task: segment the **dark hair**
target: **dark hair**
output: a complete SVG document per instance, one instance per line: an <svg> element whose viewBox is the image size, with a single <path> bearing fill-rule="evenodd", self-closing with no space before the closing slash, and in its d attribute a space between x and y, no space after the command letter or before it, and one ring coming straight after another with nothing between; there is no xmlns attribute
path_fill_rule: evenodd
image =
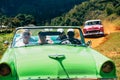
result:
<svg viewBox="0 0 120 80"><path fill-rule="evenodd" d="M24 36L28 35L29 37L30 33L28 32L24 32L23 35Z"/></svg>
<svg viewBox="0 0 120 80"><path fill-rule="evenodd" d="M44 36L46 35L42 32L39 32L38 35L40 36Z"/></svg>
<svg viewBox="0 0 120 80"><path fill-rule="evenodd" d="M70 37L74 37L74 32L72 31L70 31L66 34Z"/></svg>

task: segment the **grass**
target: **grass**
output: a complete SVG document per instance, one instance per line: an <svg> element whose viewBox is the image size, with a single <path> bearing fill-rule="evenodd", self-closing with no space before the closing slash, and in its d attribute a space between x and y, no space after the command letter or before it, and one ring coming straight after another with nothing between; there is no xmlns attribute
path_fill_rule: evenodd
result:
<svg viewBox="0 0 120 80"><path fill-rule="evenodd" d="M117 72L118 80L120 80L120 32L117 32L113 33L109 34L111 35L106 36L106 41L102 44L96 47L95 49L100 52L104 55L112 59L115 63L117 71L115 72Z"/></svg>
<svg viewBox="0 0 120 80"><path fill-rule="evenodd" d="M105 19L108 21L113 24L114 24L114 25L116 28L116 30L120 30L120 16L116 15L117 14L113 14L107 18Z"/></svg>
<svg viewBox="0 0 120 80"><path fill-rule="evenodd" d="M10 42L13 35L13 33L8 33L10 34L0 34L0 59L1 57L5 51L7 47L8 46L4 46L4 43L6 40Z"/></svg>

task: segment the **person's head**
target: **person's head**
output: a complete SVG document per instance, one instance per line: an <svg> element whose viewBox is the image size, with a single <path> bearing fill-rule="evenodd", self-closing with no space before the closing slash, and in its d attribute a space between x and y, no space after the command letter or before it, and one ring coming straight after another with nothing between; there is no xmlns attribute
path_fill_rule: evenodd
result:
<svg viewBox="0 0 120 80"><path fill-rule="evenodd" d="M58 31L56 32L60 32L60 35L59 36L61 37L65 35L64 29L60 28L56 30Z"/></svg>
<svg viewBox="0 0 120 80"><path fill-rule="evenodd" d="M30 37L30 30L26 29L25 29L22 35L23 41L26 45L29 41Z"/></svg>
<svg viewBox="0 0 120 80"><path fill-rule="evenodd" d="M60 28L56 30L58 31L56 32L64 33L64 29Z"/></svg>
<svg viewBox="0 0 120 80"><path fill-rule="evenodd" d="M74 29L68 29L67 32L68 37L70 38L74 38L75 33L74 35Z"/></svg>
<svg viewBox="0 0 120 80"><path fill-rule="evenodd" d="M46 36L41 32L38 33L39 37L39 43L44 44L46 43Z"/></svg>

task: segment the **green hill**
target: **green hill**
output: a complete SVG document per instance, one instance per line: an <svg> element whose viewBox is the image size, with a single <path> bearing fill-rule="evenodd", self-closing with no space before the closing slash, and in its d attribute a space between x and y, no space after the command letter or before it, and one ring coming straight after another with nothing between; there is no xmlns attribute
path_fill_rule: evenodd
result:
<svg viewBox="0 0 120 80"><path fill-rule="evenodd" d="M120 17L120 0L91 0L84 2L81 4L74 6L73 10L72 8L68 13L61 15L63 16L57 17L51 20L52 21L45 24L47 25L79 25L77 26L83 25L83 22L90 19L102 19L102 20L107 18L108 20L112 21L116 19L118 17Z"/></svg>
<svg viewBox="0 0 120 80"><path fill-rule="evenodd" d="M1 0L0 7L0 21L7 25L14 26L22 26L30 24L41 25L56 25L54 26L61 25L75 25L79 26L83 25L86 20L93 19L102 19L102 20L106 19L111 22L113 22L118 25L120 25L120 0L56 0L50 0L52 1L46 0L34 0L36 1L30 0L8 0ZM4 17L1 21L1 15L5 15L9 18L8 19Z"/></svg>
<svg viewBox="0 0 120 80"><path fill-rule="evenodd" d="M13 17L19 14L19 13L24 14L26 14L33 15L38 23L40 22L41 23L45 21L47 21L57 16L61 16L60 15L67 12L76 5L81 4L79 3L83 2L87 0L0 0L0 14L6 15L11 17L11 16Z"/></svg>

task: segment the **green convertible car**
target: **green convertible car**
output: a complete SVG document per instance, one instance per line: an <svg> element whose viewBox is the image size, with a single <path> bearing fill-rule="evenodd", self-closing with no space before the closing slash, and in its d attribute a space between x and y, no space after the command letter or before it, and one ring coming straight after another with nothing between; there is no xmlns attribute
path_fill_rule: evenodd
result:
<svg viewBox="0 0 120 80"><path fill-rule="evenodd" d="M117 80L116 72L116 68L114 62L100 53L94 50L90 47L90 41L86 42L85 41L81 30L79 26L35 26L31 27L27 26L29 27L20 27L16 29L13 39L9 47L6 51L2 57L0 61L0 80Z"/></svg>

